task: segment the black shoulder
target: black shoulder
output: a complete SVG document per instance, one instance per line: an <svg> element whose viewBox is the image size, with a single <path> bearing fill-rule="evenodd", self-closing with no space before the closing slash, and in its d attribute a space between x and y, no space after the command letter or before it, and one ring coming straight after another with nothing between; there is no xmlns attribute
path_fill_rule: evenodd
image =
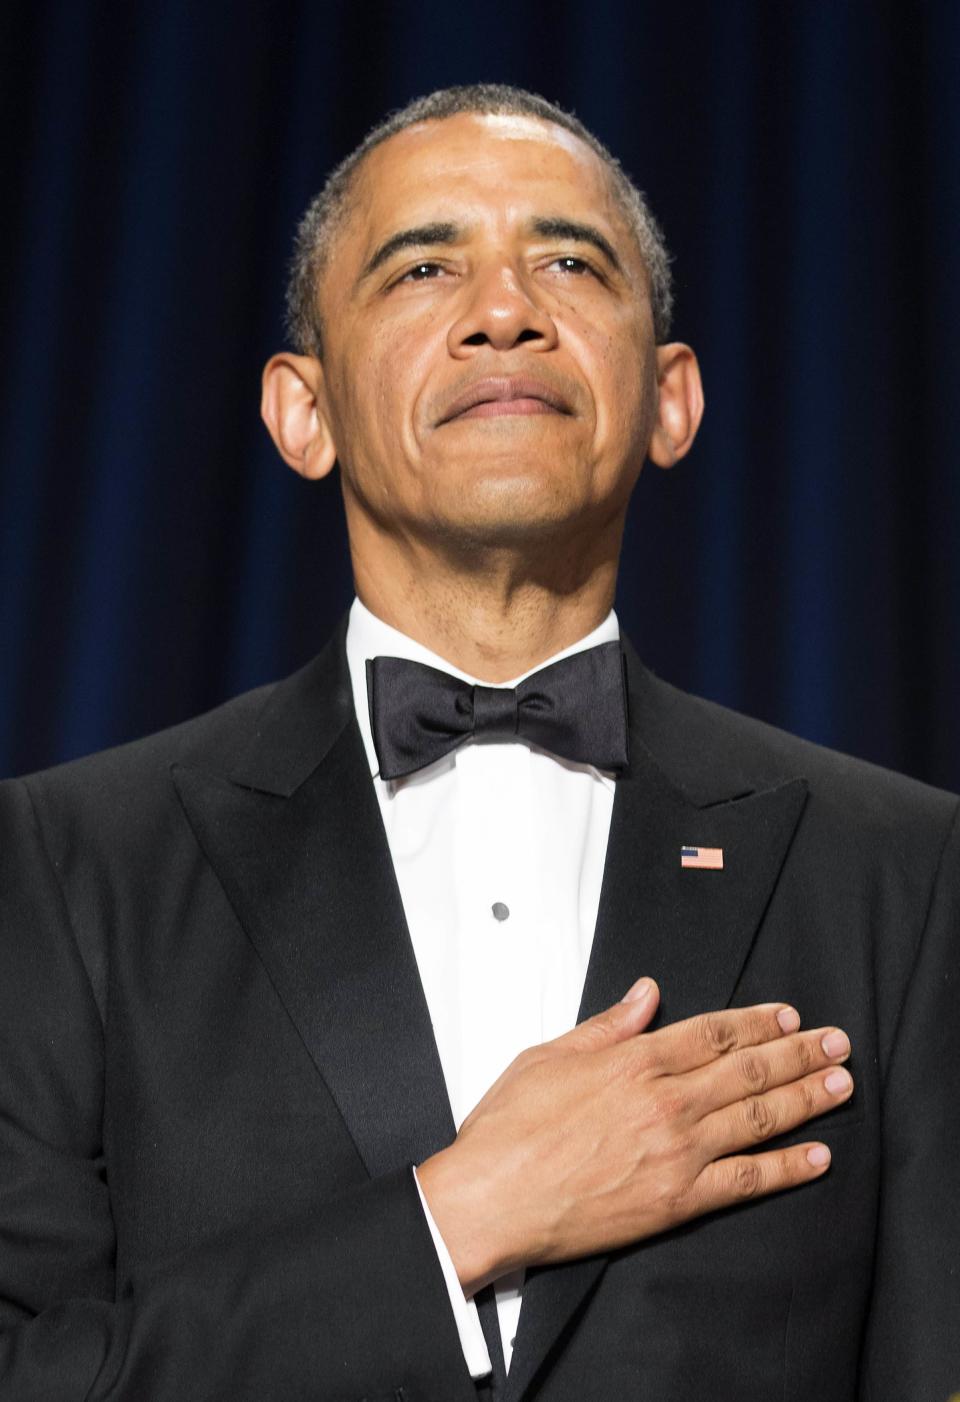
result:
<svg viewBox="0 0 960 1402"><path fill-rule="evenodd" d="M144 796L159 783L166 787L172 766L191 763L215 772L227 772L245 748L278 684L272 683L240 695L207 712L160 732L7 782L22 784L36 800L69 804L78 799L101 802L120 801L127 792Z"/></svg>
<svg viewBox="0 0 960 1402"><path fill-rule="evenodd" d="M892 832L918 824L946 831L957 814L958 796L902 774L799 737L711 701L684 692L646 671L631 687L631 705L637 704L631 725L671 780L698 803L708 804L802 778L807 782L811 800L818 809L858 828L874 828Z"/></svg>

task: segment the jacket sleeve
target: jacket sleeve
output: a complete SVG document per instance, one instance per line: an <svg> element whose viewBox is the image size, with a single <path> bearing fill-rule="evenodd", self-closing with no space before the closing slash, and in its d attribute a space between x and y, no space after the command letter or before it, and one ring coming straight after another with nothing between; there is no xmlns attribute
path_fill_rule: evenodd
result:
<svg viewBox="0 0 960 1402"><path fill-rule="evenodd" d="M960 1037L960 821L957 814L942 853L912 976L901 1009L897 1032L883 1093L883 1143L881 1200L872 1303L862 1356L860 1396L863 1402L944 1402L960 1389Z"/></svg>
<svg viewBox="0 0 960 1402"><path fill-rule="evenodd" d="M121 1299L116 1297L110 1171L102 1151L103 1027L84 962L73 939L70 920L22 783L0 785L0 1399L9 1402L174 1402L205 1399L386 1399L410 1402L467 1402L474 1398L442 1276L410 1168L363 1184L270 1231L243 1230L211 1240L133 1279Z"/></svg>

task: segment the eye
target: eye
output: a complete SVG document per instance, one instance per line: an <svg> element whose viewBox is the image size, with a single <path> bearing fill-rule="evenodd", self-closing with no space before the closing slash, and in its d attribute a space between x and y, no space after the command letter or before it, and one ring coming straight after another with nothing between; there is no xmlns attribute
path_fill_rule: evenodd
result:
<svg viewBox="0 0 960 1402"><path fill-rule="evenodd" d="M397 281L401 282L416 282L434 279L445 274L445 269L438 263L424 261L407 270Z"/></svg>
<svg viewBox="0 0 960 1402"><path fill-rule="evenodd" d="M585 260L573 255L563 255L553 260L550 267L558 267L562 272L575 275L591 274L595 271Z"/></svg>

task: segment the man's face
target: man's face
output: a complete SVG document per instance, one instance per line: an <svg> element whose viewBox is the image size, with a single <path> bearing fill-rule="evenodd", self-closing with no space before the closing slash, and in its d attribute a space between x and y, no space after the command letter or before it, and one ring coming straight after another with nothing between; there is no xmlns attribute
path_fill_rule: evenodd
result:
<svg viewBox="0 0 960 1402"><path fill-rule="evenodd" d="M510 544L575 527L599 529L620 517L645 457L657 414L656 356L646 274L629 224L614 197L604 165L577 137L554 125L526 117L462 115L409 128L372 151L359 173L349 214L335 235L318 295L325 339L320 403L337 447L349 515L359 512L380 531L467 545Z"/></svg>

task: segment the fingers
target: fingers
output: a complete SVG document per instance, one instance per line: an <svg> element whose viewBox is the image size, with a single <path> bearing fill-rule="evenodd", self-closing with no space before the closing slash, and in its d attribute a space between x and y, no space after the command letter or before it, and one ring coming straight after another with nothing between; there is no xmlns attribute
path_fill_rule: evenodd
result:
<svg viewBox="0 0 960 1402"><path fill-rule="evenodd" d="M791 1130L845 1102L853 1092L853 1079L843 1067L833 1067L759 1095L751 1095L708 1116L701 1122L704 1149L714 1158L732 1154Z"/></svg>
<svg viewBox="0 0 960 1402"><path fill-rule="evenodd" d="M811 1182L825 1173L830 1163L830 1152L826 1145L814 1142L766 1152L728 1157L707 1165L698 1177L692 1196L696 1200L695 1216Z"/></svg>
<svg viewBox="0 0 960 1402"><path fill-rule="evenodd" d="M655 1015L659 1000L659 989L652 979L642 978L633 985L621 1002L586 1020L570 1031L546 1045L557 1051L585 1051L598 1050L637 1035L647 1027Z"/></svg>
<svg viewBox="0 0 960 1402"><path fill-rule="evenodd" d="M768 1003L745 1008L710 1012L661 1029L644 1042L647 1054L655 1059L656 1069L669 1074L695 1070L743 1048L754 1047L778 1040L800 1028L800 1017L794 1009L782 1003Z"/></svg>
<svg viewBox="0 0 960 1402"><path fill-rule="evenodd" d="M710 1064L683 1076L693 1109L705 1114L750 1097L760 1096L777 1087L798 1081L819 1070L844 1062L850 1054L849 1040L842 1030L835 1028L822 1028L783 1037L765 1044L743 1047Z"/></svg>
<svg viewBox="0 0 960 1402"><path fill-rule="evenodd" d="M843 1103L853 1092L853 1080L841 1064L850 1056L849 1038L838 1028L823 1028L809 1032L797 1033L761 1045L746 1046L681 1078L691 1113L700 1120L703 1148L714 1159L754 1146L797 1127Z"/></svg>

